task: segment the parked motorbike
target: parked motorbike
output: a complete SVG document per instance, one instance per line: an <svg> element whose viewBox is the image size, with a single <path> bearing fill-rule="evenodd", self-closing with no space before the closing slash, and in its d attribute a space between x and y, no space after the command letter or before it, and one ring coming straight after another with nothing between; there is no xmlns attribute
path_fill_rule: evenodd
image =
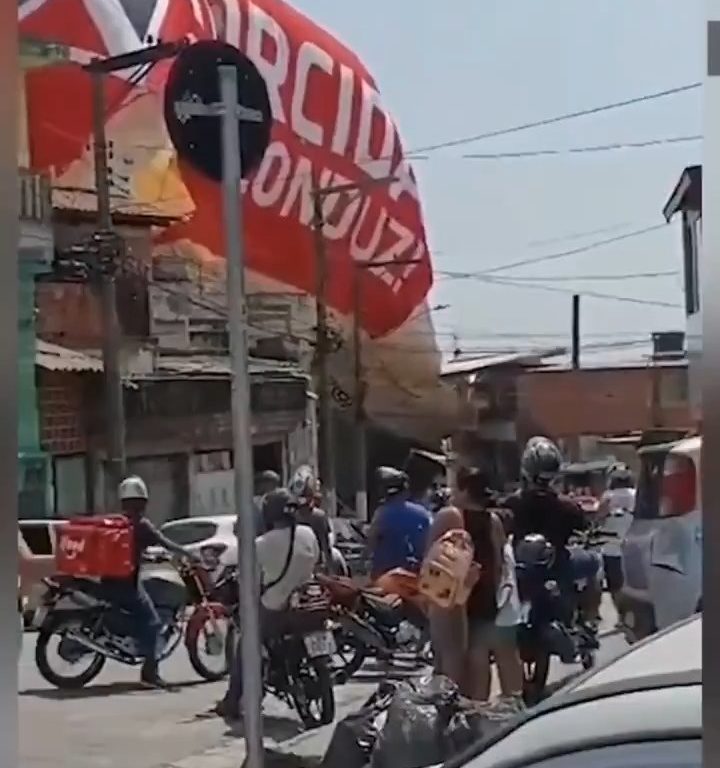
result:
<svg viewBox="0 0 720 768"><path fill-rule="evenodd" d="M580 606L583 591L587 588L587 583L575 582L575 594L564 594L554 576L555 549L542 535L534 534L525 537L516 547L517 580L521 606L521 621L518 634L518 644L524 670L524 697L527 704L534 704L542 698L546 688L551 657L556 656L565 664L580 663L586 671L595 665L595 653L599 647L596 627L583 620ZM596 547L614 534L593 528L576 536L574 545L588 549Z"/></svg>
<svg viewBox="0 0 720 768"><path fill-rule="evenodd" d="M384 661L391 661L408 656L418 664L430 663L432 657L429 624L423 605L408 582L416 582L416 575L397 569L383 577L379 583L370 587L360 587L350 579L339 577L319 577L330 593L336 625L335 638L337 649L335 660L335 678L337 682L346 682L360 669L366 659L375 657Z"/></svg>
<svg viewBox="0 0 720 768"><path fill-rule="evenodd" d="M284 613L282 631L263 641L262 650L262 677L264 690L295 709L306 728L313 729L332 723L335 716L335 702L331 661L336 651L335 641L331 630L330 611L330 599L326 589L319 582L310 582L293 593L288 611ZM239 615L235 614L233 627L230 633L228 646L233 656L237 653L241 630Z"/></svg>
<svg viewBox="0 0 720 768"><path fill-rule="evenodd" d="M34 624L39 629L35 651L35 662L40 673L51 685L63 689L80 689L99 675L108 659L130 666L140 665L143 660L138 651L133 617L107 600L101 582L89 579L60 576L43 580L47 589L42 603L36 612ZM165 556L155 556L142 571L143 584L154 604L161 622L160 642L157 658L162 661L170 656L184 638L189 660L198 675L208 681L220 681L228 672L225 644L229 615L225 606L210 599L211 580L203 566L172 560ZM50 646L54 637L59 638L57 657L71 668L67 674L61 671L51 659Z"/></svg>

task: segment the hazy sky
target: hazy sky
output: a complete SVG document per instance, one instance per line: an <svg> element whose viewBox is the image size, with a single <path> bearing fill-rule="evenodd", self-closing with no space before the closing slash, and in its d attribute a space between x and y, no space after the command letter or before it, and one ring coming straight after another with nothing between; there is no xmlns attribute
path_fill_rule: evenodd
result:
<svg viewBox="0 0 720 768"><path fill-rule="evenodd" d="M386 106L397 119L406 150L623 100L702 80L703 3L698 0L606 0L600 3L583 0L294 0L293 4L333 32L359 54L377 80ZM555 125L435 152L416 164L435 270L472 271L564 250L663 222L661 211L684 166L700 162L701 142L639 149L522 159L470 160L461 155L589 146L701 134L701 94L698 90ZM611 340L642 336L651 331L684 328L680 273L656 278L545 283L567 290L568 294L437 277L431 301L452 306L435 315L440 345L449 350L456 331L465 350L525 346L538 340L497 338L496 334L557 334L556 343L564 343L569 333L572 290L591 291L677 304L679 309L589 298L582 298L582 331L589 344L603 334ZM502 273L507 278L666 272L681 269L680 235L677 223L659 231L570 257Z"/></svg>

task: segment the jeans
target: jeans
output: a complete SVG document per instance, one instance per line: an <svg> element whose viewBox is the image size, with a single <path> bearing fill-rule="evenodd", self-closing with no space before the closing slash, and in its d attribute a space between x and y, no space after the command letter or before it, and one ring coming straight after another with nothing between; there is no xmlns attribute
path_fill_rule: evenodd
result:
<svg viewBox="0 0 720 768"><path fill-rule="evenodd" d="M155 664L161 627L161 623L155 607L141 582L113 580L103 581L103 590L107 599L115 606L130 613L134 621L134 627L140 655L145 659L148 664Z"/></svg>

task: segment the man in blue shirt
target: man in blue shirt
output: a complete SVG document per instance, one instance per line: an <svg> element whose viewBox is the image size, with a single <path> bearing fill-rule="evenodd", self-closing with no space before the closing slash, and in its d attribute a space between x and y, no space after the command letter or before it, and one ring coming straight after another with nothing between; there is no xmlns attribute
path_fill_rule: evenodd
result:
<svg viewBox="0 0 720 768"><path fill-rule="evenodd" d="M422 505L409 500L408 493L409 481L406 473L390 467L380 467L377 474L381 489L382 501L373 518L368 535L368 550L372 558L371 575L373 580L395 568L403 568L417 572L425 554L429 530L432 520L430 512Z"/></svg>

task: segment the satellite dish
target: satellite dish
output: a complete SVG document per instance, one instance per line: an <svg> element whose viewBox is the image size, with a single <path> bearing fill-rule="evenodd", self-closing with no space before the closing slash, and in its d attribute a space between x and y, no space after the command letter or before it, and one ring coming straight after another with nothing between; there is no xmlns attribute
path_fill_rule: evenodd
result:
<svg viewBox="0 0 720 768"><path fill-rule="evenodd" d="M219 65L233 65L237 68L238 91L238 104L261 114L263 119L259 122L238 120L241 154L241 168L243 179L256 170L263 158L269 144L272 125L272 114L266 84L253 62L236 48L220 41L201 41L183 49L176 57L169 72L164 95L164 117L171 141L180 158L213 181L221 182L223 177L221 127L221 117L212 115L178 116L176 103L186 101L197 101L206 105L215 104L221 101L218 69Z"/></svg>

